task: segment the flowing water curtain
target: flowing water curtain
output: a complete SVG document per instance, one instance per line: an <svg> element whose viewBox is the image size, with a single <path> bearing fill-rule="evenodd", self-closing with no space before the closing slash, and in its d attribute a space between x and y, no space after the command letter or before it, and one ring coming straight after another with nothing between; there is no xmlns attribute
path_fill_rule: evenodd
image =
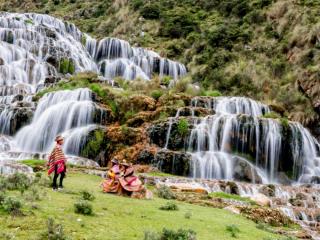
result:
<svg viewBox="0 0 320 240"><path fill-rule="evenodd" d="M73 128L82 127L93 123L93 119L94 113L97 107L92 101L92 92L88 89L79 89L71 91L69 90L60 91L46 94L40 101L31 124L21 129L17 134L15 138L20 149L29 152L48 151L50 148L56 135L64 132Z"/></svg>
<svg viewBox="0 0 320 240"><path fill-rule="evenodd" d="M287 126L283 125L278 119L271 119L263 118L264 114L270 112L270 109L265 105L247 98L239 97L221 97L213 98L209 97L207 98L194 98L191 102L191 108L200 107L214 110L216 114L201 118L194 122L188 141L188 146L187 151L192 152L192 160L191 164L193 168L192 173L192 177L216 178L233 179L236 171L239 167L239 163L244 164L243 160L239 162L237 157L245 157L247 169L254 171L263 179L269 182L275 182L279 181L279 175L280 171L285 172L292 179L301 182L319 182L318 176L320 172L319 166L320 161L319 157L319 144L307 129L303 128L300 123L289 122ZM168 148L169 144L172 124L179 116L170 119L166 139L165 148Z"/></svg>

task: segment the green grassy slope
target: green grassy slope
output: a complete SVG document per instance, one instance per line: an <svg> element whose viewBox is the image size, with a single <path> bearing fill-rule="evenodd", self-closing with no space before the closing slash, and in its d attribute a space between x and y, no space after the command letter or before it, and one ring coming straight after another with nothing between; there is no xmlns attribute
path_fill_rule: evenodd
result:
<svg viewBox="0 0 320 240"><path fill-rule="evenodd" d="M226 230L227 225L234 224L238 226L241 231L237 239L250 240L263 239L269 237L273 239L281 238L256 228L254 223L240 216L231 213L225 210L204 207L177 202L180 211L162 211L158 208L165 204L166 200L156 198L153 200L139 200L116 196L102 193L99 184L102 179L96 176L74 173L70 173L65 181L66 187L65 192L54 192L50 189L45 189L46 195L42 200L32 205L38 205L39 209L31 209L31 204L25 203L24 211L27 216L13 218L0 211L0 233L10 233L16 235L15 239L24 240L38 239L39 235L46 229L46 222L48 217L52 217L57 223L61 223L64 227L66 234L74 239L80 239L101 240L114 239L124 240L143 239L144 231L149 230L161 230L165 227L170 229L189 228L197 232L197 239L202 240L222 240L233 239ZM94 216L85 216L74 213L73 204L79 197L78 192L85 189L92 191L97 198L93 201ZM187 212L192 214L190 220L184 217Z"/></svg>

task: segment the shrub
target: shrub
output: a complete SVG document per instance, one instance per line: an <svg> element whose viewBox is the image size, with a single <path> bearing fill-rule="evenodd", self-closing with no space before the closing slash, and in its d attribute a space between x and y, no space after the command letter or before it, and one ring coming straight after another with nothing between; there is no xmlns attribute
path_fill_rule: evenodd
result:
<svg viewBox="0 0 320 240"><path fill-rule="evenodd" d="M157 193L158 197L166 199L174 199L176 198L174 193L171 191L170 187L163 185L162 185L158 188Z"/></svg>
<svg viewBox="0 0 320 240"><path fill-rule="evenodd" d="M178 38L185 37L190 33L194 31L198 28L197 22L194 17L192 13L188 9L181 7L177 7L177 8L165 12L162 16L163 21L160 28L160 32L162 36L168 36L174 38Z"/></svg>
<svg viewBox="0 0 320 240"><path fill-rule="evenodd" d="M193 230L189 229L188 230L182 229L178 229L177 231L164 228L162 232L161 239L162 240L177 240L175 239L184 240L195 240L196 238L196 234Z"/></svg>
<svg viewBox="0 0 320 240"><path fill-rule="evenodd" d="M161 238L160 234L152 231L145 231L144 234L144 240L161 240Z"/></svg>
<svg viewBox="0 0 320 240"><path fill-rule="evenodd" d="M161 13L160 9L160 5L156 2L157 3L149 3L144 5L140 11L140 13L144 18L149 19L159 19Z"/></svg>
<svg viewBox="0 0 320 240"><path fill-rule="evenodd" d="M0 177L0 191L2 192L6 190L7 190L8 186L8 183L6 178L2 177Z"/></svg>
<svg viewBox="0 0 320 240"><path fill-rule="evenodd" d="M93 208L92 206L88 201L84 200L80 200L74 204L75 212L76 213L86 215L91 215L93 212Z"/></svg>
<svg viewBox="0 0 320 240"><path fill-rule="evenodd" d="M73 74L75 71L75 66L73 61L69 59L63 58L62 58L59 63L59 72L63 74L67 74L68 73Z"/></svg>
<svg viewBox="0 0 320 240"><path fill-rule="evenodd" d="M236 238L237 238L237 234L241 231L240 230L236 225L233 224L231 225L226 226L227 233L228 231L231 235L231 237Z"/></svg>
<svg viewBox="0 0 320 240"><path fill-rule="evenodd" d="M172 202L167 202L167 203L159 208L160 210L173 211L177 211L178 209L178 207L176 203Z"/></svg>
<svg viewBox="0 0 320 240"><path fill-rule="evenodd" d="M190 212L186 212L184 216L186 219L190 219L192 217L192 213Z"/></svg>
<svg viewBox="0 0 320 240"><path fill-rule="evenodd" d="M272 111L267 113L266 113L262 116L265 118L270 118L275 119L280 118L280 115L277 113Z"/></svg>
<svg viewBox="0 0 320 240"><path fill-rule="evenodd" d="M9 176L8 175L7 182L7 186L9 190L18 190L23 194L25 190L27 190L31 184L32 182L32 181L26 174L20 173L16 173Z"/></svg>
<svg viewBox="0 0 320 240"><path fill-rule="evenodd" d="M187 120L185 119L180 119L178 123L177 129L179 133L179 134L183 136L187 134L189 129L189 124Z"/></svg>
<svg viewBox="0 0 320 240"><path fill-rule="evenodd" d="M209 90L204 92L204 96L216 97L221 96L222 96L221 92L217 90Z"/></svg>
<svg viewBox="0 0 320 240"><path fill-rule="evenodd" d="M25 198L27 199L25 200L34 201L39 201L41 199L40 194L40 193L37 187L32 187L28 193L27 191L27 194Z"/></svg>
<svg viewBox="0 0 320 240"><path fill-rule="evenodd" d="M164 93L160 90L155 90L151 92L151 97L156 100L158 100L163 94Z"/></svg>
<svg viewBox="0 0 320 240"><path fill-rule="evenodd" d="M14 215L18 215L22 213L21 210L22 206L22 202L18 199L11 197L7 197L3 200L2 205L2 207L6 212Z"/></svg>
<svg viewBox="0 0 320 240"><path fill-rule="evenodd" d="M93 201L95 198L95 196L90 192L86 190L84 190L80 192L81 198L84 200Z"/></svg>
<svg viewBox="0 0 320 240"><path fill-rule="evenodd" d="M165 228L161 231L163 232L158 233L150 231L146 231L144 235L144 240L196 240L196 234L193 230L189 229L184 229L172 230Z"/></svg>
<svg viewBox="0 0 320 240"><path fill-rule="evenodd" d="M6 196L4 192L0 192L0 205L1 207L6 197Z"/></svg>
<svg viewBox="0 0 320 240"><path fill-rule="evenodd" d="M63 227L61 224L55 224L54 219L50 218L49 218L47 222L47 232L43 234L43 237L47 238L49 240L67 240L67 238L65 235Z"/></svg>

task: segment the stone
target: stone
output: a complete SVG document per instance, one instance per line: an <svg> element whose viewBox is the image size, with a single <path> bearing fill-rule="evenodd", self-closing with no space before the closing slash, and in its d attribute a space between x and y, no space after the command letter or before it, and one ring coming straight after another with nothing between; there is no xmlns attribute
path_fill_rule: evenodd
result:
<svg viewBox="0 0 320 240"><path fill-rule="evenodd" d="M228 211L238 215L238 213L239 215L241 211L240 210L240 209L234 206L231 205L224 208L224 209Z"/></svg>
<svg viewBox="0 0 320 240"><path fill-rule="evenodd" d="M255 202L260 206L268 206L268 208L271 204L271 200L266 196L260 193L255 195L249 198L251 199L251 200Z"/></svg>
<svg viewBox="0 0 320 240"><path fill-rule="evenodd" d="M167 173L183 176L189 176L190 170L190 168L191 154L182 152L168 150L162 149L156 153L155 158L153 164L161 171Z"/></svg>

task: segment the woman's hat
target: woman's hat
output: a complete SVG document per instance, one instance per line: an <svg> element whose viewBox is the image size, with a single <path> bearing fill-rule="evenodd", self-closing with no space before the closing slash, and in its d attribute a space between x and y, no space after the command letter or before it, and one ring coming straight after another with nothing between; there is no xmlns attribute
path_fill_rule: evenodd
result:
<svg viewBox="0 0 320 240"><path fill-rule="evenodd" d="M119 164L119 161L115 158L114 157L111 161L112 163Z"/></svg>
<svg viewBox="0 0 320 240"><path fill-rule="evenodd" d="M58 135L55 139L56 142L64 140L64 138L60 135Z"/></svg>
<svg viewBox="0 0 320 240"><path fill-rule="evenodd" d="M121 165L128 167L131 165L125 161L127 160L123 160L121 163Z"/></svg>

